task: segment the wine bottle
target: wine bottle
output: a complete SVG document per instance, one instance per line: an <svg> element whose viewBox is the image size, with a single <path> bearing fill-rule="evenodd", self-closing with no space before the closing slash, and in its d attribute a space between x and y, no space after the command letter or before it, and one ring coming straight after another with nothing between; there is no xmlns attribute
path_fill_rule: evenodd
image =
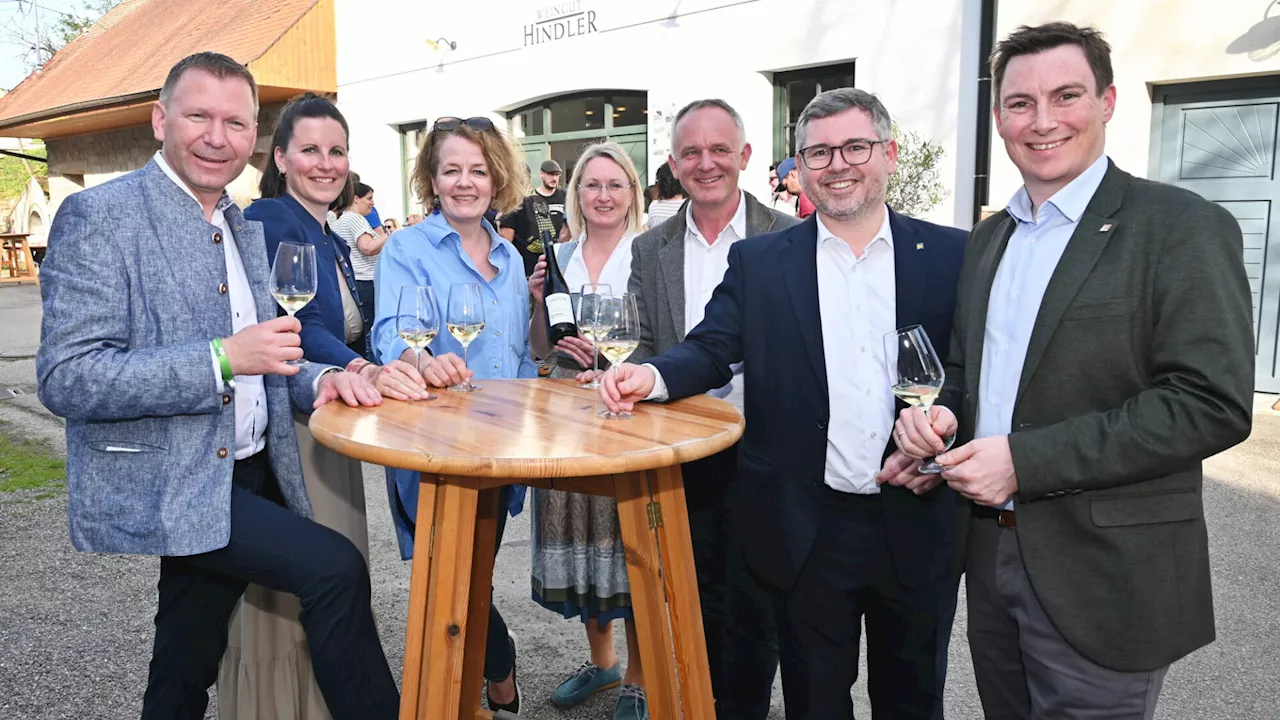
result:
<svg viewBox="0 0 1280 720"><path fill-rule="evenodd" d="M541 236L547 263L544 285L544 303L549 329L548 333L549 341L553 346L566 337L577 337L579 332L575 319L569 286L563 276L555 257L554 228L549 211L545 203L534 202L533 208Z"/></svg>

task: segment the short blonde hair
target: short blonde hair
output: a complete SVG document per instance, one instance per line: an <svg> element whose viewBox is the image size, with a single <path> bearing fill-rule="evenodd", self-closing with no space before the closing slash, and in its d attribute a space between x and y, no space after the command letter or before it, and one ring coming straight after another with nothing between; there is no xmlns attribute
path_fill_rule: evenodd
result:
<svg viewBox="0 0 1280 720"><path fill-rule="evenodd" d="M528 182L525 176L523 153L502 133L495 127L491 130L477 131L461 123L456 129L448 131L433 129L428 133L417 156L411 178L412 188L424 207L433 207L436 197L433 180L440 163L440 147L447 136L462 137L475 143L479 146L491 176L494 192L491 208L504 215L519 207L528 191Z"/></svg>
<svg viewBox="0 0 1280 720"><path fill-rule="evenodd" d="M588 146L575 163L575 174L574 186L567 199L567 221L574 238L580 237L585 230L585 219L582 213L581 192L578 187L578 182L588 163L595 158L602 157L609 159L622 168L632 189L631 205L627 214L625 233L639 232L642 227L643 191L637 171L627 152L617 142L605 141Z"/></svg>

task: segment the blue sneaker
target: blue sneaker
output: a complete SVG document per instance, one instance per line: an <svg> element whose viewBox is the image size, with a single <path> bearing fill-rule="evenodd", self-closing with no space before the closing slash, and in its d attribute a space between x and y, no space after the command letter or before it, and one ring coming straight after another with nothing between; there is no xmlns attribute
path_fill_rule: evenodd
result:
<svg viewBox="0 0 1280 720"><path fill-rule="evenodd" d="M647 710L647 701L643 687L634 684L623 685L613 716L613 720L649 720L649 714Z"/></svg>
<svg viewBox="0 0 1280 720"><path fill-rule="evenodd" d="M578 705L595 693L621 685L621 673L617 662L612 668L606 669L590 662L585 662L550 695L550 702L560 708L570 708Z"/></svg>

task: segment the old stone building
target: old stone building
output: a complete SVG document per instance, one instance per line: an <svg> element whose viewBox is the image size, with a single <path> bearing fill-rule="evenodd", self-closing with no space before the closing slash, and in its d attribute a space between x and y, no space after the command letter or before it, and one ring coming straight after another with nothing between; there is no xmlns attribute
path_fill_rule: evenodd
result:
<svg viewBox="0 0 1280 720"><path fill-rule="evenodd" d="M260 97L259 136L251 164L229 190L238 202L246 203L254 196L273 127L283 102L304 91L336 92L334 0L279 0L273 3L226 0L215 3L196 3L185 0L123 0L86 33L63 48L50 62L0 99L0 136L44 139L48 153L49 203L54 212L67 195L142 167L159 148L150 126L151 109L170 67L184 56L204 50L220 52L246 64L258 81Z"/></svg>

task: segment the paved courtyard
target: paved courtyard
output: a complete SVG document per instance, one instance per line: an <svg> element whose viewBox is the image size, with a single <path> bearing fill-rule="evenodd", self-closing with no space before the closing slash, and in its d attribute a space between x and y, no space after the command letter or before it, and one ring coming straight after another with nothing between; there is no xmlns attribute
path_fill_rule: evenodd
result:
<svg viewBox="0 0 1280 720"><path fill-rule="evenodd" d="M151 643L158 561L148 558L74 553L67 538L65 495L41 499L21 493L0 494L0 720L111 719L138 716ZM1274 397L1259 396L1253 436L1248 442L1208 461L1204 503L1209 525L1219 639L1174 666L1167 677L1157 719L1274 720L1280 717L1280 571L1280 414L1268 409ZM511 626L520 636L519 672L526 699L524 717L542 719L609 718L614 696L601 696L572 711L555 710L545 699L560 679L586 657L586 642L579 625L544 611L529 599L529 529L526 513L510 521L495 572L495 598ZM57 450L64 449L60 420L50 417L36 401L33 358L39 334L39 291L35 286L0 287L0 399L12 387L27 394L0 402L3 431L48 439ZM381 470L365 466L365 488L368 501L375 610L389 660L397 677L402 657L410 566L398 559ZM981 717L966 643L964 605L961 601L951 651L946 716L959 720ZM863 678L855 689L858 717L870 717ZM772 718L783 718L780 689L776 689ZM217 718L213 704L207 717Z"/></svg>

